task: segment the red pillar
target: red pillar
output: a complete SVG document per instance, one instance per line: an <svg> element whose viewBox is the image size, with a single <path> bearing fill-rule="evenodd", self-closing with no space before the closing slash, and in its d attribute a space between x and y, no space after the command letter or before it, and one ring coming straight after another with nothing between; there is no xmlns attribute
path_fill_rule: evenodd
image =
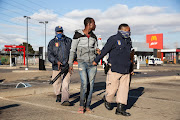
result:
<svg viewBox="0 0 180 120"><path fill-rule="evenodd" d="M25 65L25 47L23 45L23 49L24 55L23 54L24 61L24 67Z"/></svg>
<svg viewBox="0 0 180 120"><path fill-rule="evenodd" d="M163 62L163 52L161 52L161 59Z"/></svg>

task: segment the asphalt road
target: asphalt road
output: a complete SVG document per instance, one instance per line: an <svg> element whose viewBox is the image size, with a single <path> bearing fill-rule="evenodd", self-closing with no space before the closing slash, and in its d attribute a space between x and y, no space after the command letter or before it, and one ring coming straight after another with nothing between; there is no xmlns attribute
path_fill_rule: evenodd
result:
<svg viewBox="0 0 180 120"><path fill-rule="evenodd" d="M152 66L148 67L141 67L141 72L135 72L135 75L132 76L132 80L134 77L135 79L143 77L154 77L169 76L180 75L180 70L175 70L180 66ZM49 81L51 76L42 76L40 77L36 77L31 79L17 80L15 81L2 83L3 80L0 79L0 89L6 89L15 88L18 83L21 82L28 83L32 85L33 86L38 86L45 85L49 84ZM106 80L106 75L105 75L103 70L98 70L97 73L96 77L95 82L105 82ZM71 78L71 84L75 83L79 83L81 82L80 79L79 74L77 69L75 69L73 74ZM9 73L10 76L13 70L24 70L24 66L23 68L13 69L1 69L0 67L0 73ZM29 70L39 70L36 68L30 67ZM47 68L47 71L52 72L51 68ZM146 71L148 69L153 70L157 70L155 71ZM143 71L144 69L144 73ZM22 74L23 76L23 73Z"/></svg>
<svg viewBox="0 0 180 120"><path fill-rule="evenodd" d="M60 105L60 103L55 103L55 96L53 92L42 94L29 95L21 96L17 96L4 98L0 97L0 119L3 120L120 120L118 119L127 120L180 120L180 98L179 94L180 90L180 80L169 79L171 80L164 80L156 82L133 83L130 91L128 100L127 111L131 113L131 117L127 117L115 115L116 105L115 101L112 104L114 108L111 112L105 108L102 98L104 94L105 90L105 82L96 82L95 85L96 86L93 94L91 107L94 113L90 114L87 113L83 114L78 114L77 112L79 105L79 89L80 83L77 87L71 88L70 93L71 94L70 101L75 104L73 106L65 107Z"/></svg>

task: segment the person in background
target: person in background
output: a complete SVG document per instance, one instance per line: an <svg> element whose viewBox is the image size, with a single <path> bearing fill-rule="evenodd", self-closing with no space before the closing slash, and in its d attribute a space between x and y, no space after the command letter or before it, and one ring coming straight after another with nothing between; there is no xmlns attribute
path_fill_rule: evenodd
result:
<svg viewBox="0 0 180 120"><path fill-rule="evenodd" d="M146 58L146 67L148 67L148 58Z"/></svg>

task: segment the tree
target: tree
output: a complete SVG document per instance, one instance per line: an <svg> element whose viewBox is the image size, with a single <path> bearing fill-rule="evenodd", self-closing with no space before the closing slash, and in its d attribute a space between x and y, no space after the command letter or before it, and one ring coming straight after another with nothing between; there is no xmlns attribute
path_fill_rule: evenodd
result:
<svg viewBox="0 0 180 120"><path fill-rule="evenodd" d="M32 47L32 45L28 44L28 53L32 54L36 53L35 52ZM25 46L25 49L27 44L26 42L22 42L24 43L19 45L21 46Z"/></svg>

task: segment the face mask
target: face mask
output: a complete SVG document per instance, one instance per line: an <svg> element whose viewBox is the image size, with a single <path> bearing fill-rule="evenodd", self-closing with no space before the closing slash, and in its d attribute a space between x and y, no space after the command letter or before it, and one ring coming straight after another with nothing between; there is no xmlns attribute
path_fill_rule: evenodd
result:
<svg viewBox="0 0 180 120"><path fill-rule="evenodd" d="M61 40L63 35L62 33L60 34L56 34L56 37L59 39L57 40Z"/></svg>
<svg viewBox="0 0 180 120"><path fill-rule="evenodd" d="M131 34L132 33L128 31L124 31L120 30L118 31L122 34L123 38L129 38Z"/></svg>

